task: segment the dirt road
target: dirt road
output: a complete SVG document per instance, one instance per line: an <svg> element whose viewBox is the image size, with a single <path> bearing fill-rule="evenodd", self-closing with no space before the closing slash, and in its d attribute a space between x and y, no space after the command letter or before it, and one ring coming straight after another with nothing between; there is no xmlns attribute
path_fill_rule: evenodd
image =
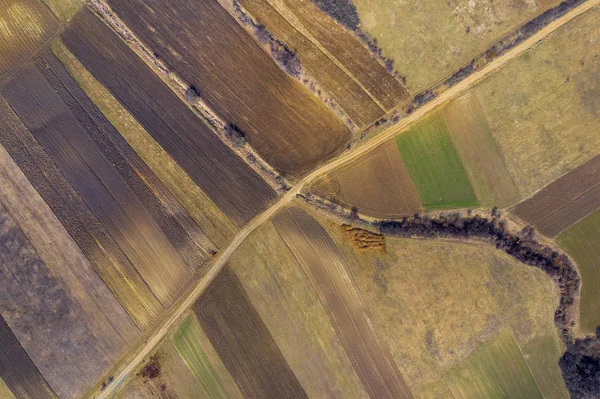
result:
<svg viewBox="0 0 600 399"><path fill-rule="evenodd" d="M259 226L270 219L277 212L292 201L300 191L317 178L336 169L381 145L389 139L423 118L427 114L464 92L486 77L492 74L522 54L535 46L553 32L573 19L600 4L600 0L589 0L553 22L532 36L459 83L440 94L437 98L420 108L385 132L375 137L363 145L341 155L309 174L299 182L282 197L262 213L257 216L242 228L227 247L222 249L208 269L188 291L177 304L150 334L145 341L114 370L114 380L102 391L98 388L88 396L92 398L108 398L125 379L137 369L142 362L171 330L175 327L210 283L223 268L229 258L244 240Z"/></svg>

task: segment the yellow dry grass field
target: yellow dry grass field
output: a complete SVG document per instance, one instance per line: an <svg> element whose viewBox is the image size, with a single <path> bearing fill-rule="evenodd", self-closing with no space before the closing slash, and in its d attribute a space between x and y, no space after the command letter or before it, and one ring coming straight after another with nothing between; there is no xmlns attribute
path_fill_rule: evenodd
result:
<svg viewBox="0 0 600 399"><path fill-rule="evenodd" d="M5 76L12 72L34 55L42 45L58 32L59 27L58 22L44 4L37 0L0 0L0 83L4 80Z"/></svg>
<svg viewBox="0 0 600 399"><path fill-rule="evenodd" d="M93 77L61 41L56 40L51 43L52 51L68 69L72 76L105 116L180 203L211 240L219 247L223 246L234 236L238 229L235 225L194 182L189 176L114 97L100 82Z"/></svg>
<svg viewBox="0 0 600 399"><path fill-rule="evenodd" d="M525 345L540 336L551 334L558 341L558 335L554 326L554 311L558 303L558 294L552 282L540 271L524 265L505 254L484 243L439 240L405 239L386 237L386 253L357 251L334 224L328 224L328 230L341 250L379 329L408 383L418 397L436 397L433 393L447 391L439 381L450 369L465 359L480 345L492 337L504 326L512 327L519 345ZM555 362L547 367L547 372L558 371L558 353Z"/></svg>
<svg viewBox="0 0 600 399"><path fill-rule="evenodd" d="M315 194L348 207L356 207L360 213L374 217L389 218L396 218L411 215L415 212L421 210L421 202L405 167L395 142L392 140L353 162L333 172L316 183L311 189Z"/></svg>
<svg viewBox="0 0 600 399"><path fill-rule="evenodd" d="M7 399L15 399L14 395L4 381L0 378L0 398Z"/></svg>
<svg viewBox="0 0 600 399"><path fill-rule="evenodd" d="M493 138L477 97L469 93L449 103L443 110L444 117L449 128L448 130L461 159L478 200L481 205L492 207L497 206L502 208L516 203L519 199L517 189L508 172L506 165L497 145Z"/></svg>
<svg viewBox="0 0 600 399"><path fill-rule="evenodd" d="M279 348L309 397L322 398L333 397L356 398L367 398L367 396L311 283L296 260L271 223L267 223L253 233L236 251L230 260L230 267L239 278L254 307L261 317Z"/></svg>
<svg viewBox="0 0 600 399"><path fill-rule="evenodd" d="M600 153L600 38L600 9L595 8L562 27L543 42L473 89L488 121L492 134L504 156L508 170L519 191L521 198L525 198Z"/></svg>
<svg viewBox="0 0 600 399"><path fill-rule="evenodd" d="M450 76L457 70L487 49L491 44L511 31L554 5L559 4L560 0L531 1L491 0L451 0L442 2L435 0L354 0L360 19L362 29L378 41L384 55L395 60L395 69L401 75L406 77L408 87L411 92L419 92Z"/></svg>
<svg viewBox="0 0 600 399"><path fill-rule="evenodd" d="M333 61L327 55L325 50L320 48L291 24L266 0L240 0L240 3L253 18L276 38L292 49L302 64L303 71L308 73L346 113L355 124L360 128L364 127L384 114L384 110L370 97L368 92L348 75Z"/></svg>

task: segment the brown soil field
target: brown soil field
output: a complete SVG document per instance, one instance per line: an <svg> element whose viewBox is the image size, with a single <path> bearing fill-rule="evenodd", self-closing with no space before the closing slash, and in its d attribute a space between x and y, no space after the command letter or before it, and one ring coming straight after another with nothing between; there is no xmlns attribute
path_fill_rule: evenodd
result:
<svg viewBox="0 0 600 399"><path fill-rule="evenodd" d="M0 84L10 74L35 55L39 48L59 32L59 23L47 7L38 0L0 0Z"/></svg>
<svg viewBox="0 0 600 399"><path fill-rule="evenodd" d="M553 237L593 212L600 208L600 155L599 155L553 182L531 197L515 206L512 211L518 216L533 226L546 236Z"/></svg>
<svg viewBox="0 0 600 399"><path fill-rule="evenodd" d="M86 351L84 359L77 358L81 355L59 348L53 348L55 354L50 360L64 362L64 357L81 361L80 366L90 373L96 373L94 378L99 378L140 335L138 330L131 319L76 245L73 240L3 147L0 146L0 186L3 195L0 201L28 239L40 259L47 267L48 278L53 278L60 282L69 297L65 303L77 303L77 318L86 321L88 333L93 332L93 346ZM65 336L76 340L84 337L71 337L82 330L74 328L64 331ZM32 331L47 328L38 324L35 318L26 327ZM73 323L59 319L59 323L65 323L64 328L71 328ZM33 285L32 290L37 295L40 291L40 287ZM24 311L44 311L49 309L33 309L25 308ZM15 301L19 302L21 297L11 298L11 304ZM20 315L24 323L28 316Z"/></svg>
<svg viewBox="0 0 600 399"><path fill-rule="evenodd" d="M356 207L360 213L370 216L385 218L396 218L410 215L421 209L421 202L403 162L394 140L392 140L343 167L333 172L312 187L311 191L320 196L349 207Z"/></svg>
<svg viewBox="0 0 600 399"><path fill-rule="evenodd" d="M94 314L90 314L89 307L83 308L59 273L54 273L40 258L28 239L3 207L0 208L0 313L32 360L58 396L66 398L78 398L111 368L116 356L121 353L126 342L115 330L115 336L98 337L95 329ZM13 364L14 370L19 371L19 367ZM11 388L18 397L18 392Z"/></svg>
<svg viewBox="0 0 600 399"><path fill-rule="evenodd" d="M192 276L194 264L186 265L183 258L175 248L179 243L175 240L171 243L173 236L160 227L171 227L177 232L176 218L172 216L169 224L155 216L150 210L152 195L141 190L139 178L133 171L119 170L127 166L127 161L111 143L98 137L99 131L111 129L114 134L118 134L106 120L94 121L88 110L84 109L69 91L69 82L77 87L74 81L62 83L55 66L39 60L36 67L32 66L22 69L16 79L7 84L3 92L11 106L94 214L116 241L162 305L169 303Z"/></svg>
<svg viewBox="0 0 600 399"><path fill-rule="evenodd" d="M307 398L306 394L260 317L250 302L236 275L226 267L211 284L195 304L193 309L210 341L242 392L246 397L267 398Z"/></svg>
<svg viewBox="0 0 600 399"><path fill-rule="evenodd" d="M311 281L328 313L336 331L366 391L371 397L384 398L409 398L413 397L387 347L383 343L378 335L366 306L351 276L346 269L345 261L330 236L318 222L300 208L289 208L277 214L273 223Z"/></svg>
<svg viewBox="0 0 600 399"><path fill-rule="evenodd" d="M554 321L554 312L559 301L559 293L551 281L542 271L526 266L488 244L439 239L432 240L386 237L386 252L358 250L340 230L338 225L329 222L324 225L341 252L349 270L352 274L382 336L416 397L423 398L438 398L448 396L445 384L439 382L447 372L465 359L483 343L489 340L504 326L509 325L514 331L519 345L524 347L543 337L562 345ZM544 359L531 357L528 362L533 371L539 367L535 380L560 375L558 360L562 352L552 352Z"/></svg>
<svg viewBox="0 0 600 399"><path fill-rule="evenodd" d="M2 380L10 390L12 394L21 399L35 399L56 398L55 394L44 379L19 342L4 319L0 315L0 376Z"/></svg>
<svg viewBox="0 0 600 399"><path fill-rule="evenodd" d="M364 127L382 116L384 112L362 87L348 75L317 46L291 24L266 0L240 0L239 2L257 23L265 27L276 39L281 41L294 51L301 62L303 70L307 72L332 98L346 113L359 128Z"/></svg>
<svg viewBox="0 0 600 399"><path fill-rule="evenodd" d="M332 55L386 110L391 109L403 100L407 99L409 94L405 88L394 78L357 37L354 33L350 31L324 13L311 0L270 0L271 4L277 7L292 23L298 29L304 31L310 35Z"/></svg>
<svg viewBox="0 0 600 399"><path fill-rule="evenodd" d="M361 29L376 39L385 56L394 59L395 70L401 75L406 77L408 87L411 92L418 93L448 77L486 50L496 41L554 5L560 4L561 0L521 1L499 0L450 0L443 2L436 0L353 0L361 22Z"/></svg>
<svg viewBox="0 0 600 399"><path fill-rule="evenodd" d="M274 61L229 13L216 1L165 0L137 1L112 0L107 2L148 47L185 80L199 89L202 99L225 120L238 126L245 134L248 141L268 163L288 176L297 176L312 169L319 163L341 151L350 138L350 133L341 120L303 86L278 67Z"/></svg>
<svg viewBox="0 0 600 399"><path fill-rule="evenodd" d="M66 179L49 156L15 114L3 98L0 98L0 114L5 123L0 125L0 141L70 235L75 241L96 271L105 282L138 326L143 329L149 328L163 307L130 261L104 227L92 213L83 200Z"/></svg>
<svg viewBox="0 0 600 399"><path fill-rule="evenodd" d="M564 25L540 43L483 81L471 90L477 97L490 127L491 133L502 153L511 176L519 191L520 199L525 199L600 153L600 75L599 71L600 41L596 40L600 32L600 9L595 7Z"/></svg>
<svg viewBox="0 0 600 399"><path fill-rule="evenodd" d="M158 143L162 146L223 212L229 216L236 224L241 225L266 207L276 196L274 191L210 130L177 96L126 44L89 10L85 8L73 18L69 27L63 35L63 40L69 49L96 78L112 93Z"/></svg>
<svg viewBox="0 0 600 399"><path fill-rule="evenodd" d="M242 243L229 260L229 267L235 273L254 307L259 314L280 350L309 397L314 398L335 398L364 399L368 397L321 302L311 282L271 222L263 225L255 231Z"/></svg>
<svg viewBox="0 0 600 399"><path fill-rule="evenodd" d="M474 189L479 203L486 206L497 206L501 208L515 204L519 199L519 193L509 173L498 147L493 138L477 97L473 94L467 94L448 104L443 110L444 117L448 125L450 134Z"/></svg>
<svg viewBox="0 0 600 399"><path fill-rule="evenodd" d="M56 40L51 43L53 53L57 56L87 95L133 149L185 209L217 247L225 246L238 230L234 224L194 182L190 177L149 134L135 119L110 93L103 85L94 78L60 40Z"/></svg>

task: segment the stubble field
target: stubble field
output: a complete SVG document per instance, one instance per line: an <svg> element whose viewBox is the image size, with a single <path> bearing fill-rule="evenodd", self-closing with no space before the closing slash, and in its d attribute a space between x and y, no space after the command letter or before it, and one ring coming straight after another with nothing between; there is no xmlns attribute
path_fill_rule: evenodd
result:
<svg viewBox="0 0 600 399"><path fill-rule="evenodd" d="M50 11L44 4L37 0L0 0L0 85L24 63L34 56L40 46L58 33L59 24Z"/></svg>

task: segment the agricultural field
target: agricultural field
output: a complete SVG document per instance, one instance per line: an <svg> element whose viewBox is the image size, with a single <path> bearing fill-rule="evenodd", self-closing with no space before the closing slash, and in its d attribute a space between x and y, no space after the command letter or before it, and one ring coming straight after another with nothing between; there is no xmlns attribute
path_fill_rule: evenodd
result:
<svg viewBox="0 0 600 399"><path fill-rule="evenodd" d="M85 95L58 60L48 52L36 64L24 69L2 90L10 105L45 151L98 220L118 243L120 248L134 266L134 270L150 289L152 295L163 305L168 304L191 278L210 259L215 247L176 201Z"/></svg>
<svg viewBox="0 0 600 399"><path fill-rule="evenodd" d="M74 291L85 289L106 296L102 286L98 287L93 286L95 274L86 274L78 270L71 272L59 264L46 264L19 227L4 208L0 206L0 290L1 316L3 325L1 345L7 350L18 351L23 354L7 352L8 359L3 361L7 370L0 375L15 395L20 398L20 390L38 389L38 394L31 394L31 398L52 396L35 396L49 390L61 397L79 397L105 373L116 359L137 336L137 331L121 307L108 295L105 302L93 303L87 298L81 299L81 292ZM89 280L76 280L73 275L78 273ZM15 363L23 365L15 368L8 366Z"/></svg>
<svg viewBox="0 0 600 399"><path fill-rule="evenodd" d="M194 182L191 178L148 133L122 105L117 101L103 85L94 78L68 49L57 39L52 44L52 51L68 70L73 77L98 108L117 130L164 185L182 205L194 220L217 247L222 247L234 236L238 229L235 225Z"/></svg>
<svg viewBox="0 0 600 399"><path fill-rule="evenodd" d="M6 81L14 72L35 55L39 47L59 33L59 23L46 6L38 0L0 0L0 84Z"/></svg>
<svg viewBox="0 0 600 399"><path fill-rule="evenodd" d="M267 223L253 233L236 251L230 259L229 267L238 277L254 307L264 322L287 361L305 390L307 395L312 398L342 397L355 399L368 397L321 302L308 277L272 223Z"/></svg>
<svg viewBox="0 0 600 399"><path fill-rule="evenodd" d="M374 323L416 398L452 397L447 385L446 374L469 358L477 348L494 338L503 327L513 329L518 346L528 354L527 362L544 397L565 398L565 390L557 363L563 349L554 322L554 312L558 303L558 291L543 272L526 266L488 244L445 240L428 240L385 237L386 251L358 249L334 223L329 222L324 225L337 245L373 318Z"/></svg>
<svg viewBox="0 0 600 399"><path fill-rule="evenodd" d="M344 111L359 128L364 127L384 115L384 111L365 89L342 69L336 62L330 58L330 54L312 41L309 34L304 34L291 23L267 0L241 0L240 4L253 19L277 39L293 50L300 61L303 73L308 73Z"/></svg>
<svg viewBox="0 0 600 399"><path fill-rule="evenodd" d="M587 217L560 234L557 239L561 246L577 263L581 277L580 320L580 328L583 333L593 333L595 329L600 323L600 294L598 290L600 282L600 248L598 244L600 237L600 210Z"/></svg>
<svg viewBox="0 0 600 399"><path fill-rule="evenodd" d="M528 199L516 205L513 209L514 214L531 224L543 234L553 237L593 212L600 208L600 154L589 161L557 179Z"/></svg>
<svg viewBox="0 0 600 399"><path fill-rule="evenodd" d="M424 209L461 208L478 205L478 202L464 167L449 134L447 125L441 113L436 113L413 127L408 131L401 134L396 138L396 143L405 166L415 186Z"/></svg>
<svg viewBox="0 0 600 399"><path fill-rule="evenodd" d="M112 94L146 130L159 145L176 161L212 201L231 219L239 226L265 208L276 196L274 191L228 147L218 137L192 110L188 108L166 84L114 33L86 7L72 19L69 29L64 32L62 38L69 50Z"/></svg>
<svg viewBox="0 0 600 399"><path fill-rule="evenodd" d="M445 379L454 397L460 399L476 399L485 397L490 399L517 398L544 399L544 395L540 392L510 329L504 329L499 332L498 336L487 342L478 349L462 364L449 372Z"/></svg>
<svg viewBox="0 0 600 399"><path fill-rule="evenodd" d="M173 337L173 344L182 360L191 372L204 396L208 398L242 398L244 397L239 390L235 382L221 361L215 350L211 345L196 317L192 314L180 325Z"/></svg>
<svg viewBox="0 0 600 399"><path fill-rule="evenodd" d="M598 69L598 57L600 53L600 43L597 39L600 28L600 9L595 7L585 14L567 23L538 45L470 90L478 99L492 134L503 156L510 175L518 190L521 199L527 198L560 177L582 165L600 153L600 118L598 112L600 85Z"/></svg>
<svg viewBox="0 0 600 399"><path fill-rule="evenodd" d="M0 182L3 210L12 216L6 220L6 226L19 225L21 234L15 226L9 235L3 236L4 245L21 245L22 250L32 253L30 265L35 266L33 279L29 270L9 270L10 265L23 266L16 257L10 258L15 249L7 250L6 258L2 261L6 268L2 272L3 292L0 313L7 320L42 372L51 374L48 380L59 393L66 389L81 392L87 383L94 383L134 340L139 337L139 332L130 318L48 207L4 148L0 147ZM55 333L46 339L45 328L52 328ZM23 296L22 291L30 292L35 300L29 300ZM60 301L64 309L60 311L54 309L56 301ZM70 362L77 362L79 370L74 371ZM30 243L22 242L24 236L28 237ZM47 353L48 348L52 348L52 354Z"/></svg>
<svg viewBox="0 0 600 399"><path fill-rule="evenodd" d="M77 399L304 398L485 399L489 398L580 399L600 396L600 248L600 0L492 0L404 1L373 0L0 0L0 399Z"/></svg>
<svg viewBox="0 0 600 399"><path fill-rule="evenodd" d="M48 384L44 379L11 330L4 318L0 316L0 377L2 382L0 385L1 392L8 393L7 397L16 396L20 398L33 399L53 399L57 397ZM3 222L2 231L6 228Z"/></svg>
<svg viewBox="0 0 600 399"><path fill-rule="evenodd" d="M289 208L278 214L274 220L275 226L311 281L330 317L338 335L367 393L372 397L412 398L412 396L396 363L391 357L388 349L373 326L369 312L345 266L345 262L328 233L315 219L300 208Z"/></svg>
<svg viewBox="0 0 600 399"><path fill-rule="evenodd" d="M143 360L141 365L131 377L127 379L114 395L115 398L139 399L165 398L172 399L203 398L209 398L201 388L191 371L177 352L173 339L167 339L161 343L157 350Z"/></svg>
<svg viewBox="0 0 600 399"><path fill-rule="evenodd" d="M356 207L361 214L383 218L395 218L412 215L421 209L421 203L416 190L405 167L395 142L390 141L353 162L329 174L311 187L312 192L349 208Z"/></svg>
<svg viewBox="0 0 600 399"><path fill-rule="evenodd" d="M350 130L325 105L297 81L285 73L244 28L216 1L193 2L189 0L151 1L133 1L111 0L107 2L118 16L125 21L134 32L166 65L199 90L202 98L211 108L227 122L235 124L244 133L247 140L258 153L275 168L288 176L295 177L307 172L323 161L340 152L350 139Z"/></svg>
<svg viewBox="0 0 600 399"><path fill-rule="evenodd" d="M565 351L565 345L556 335L553 331L549 330L546 335L539 335L526 344L520 346L521 351L536 382L544 398L551 399L558 399L570 397L563 381L561 371L556 365L557 361Z"/></svg>
<svg viewBox="0 0 600 399"><path fill-rule="evenodd" d="M462 0L451 0L446 2L411 0L401 2L390 0L352 0L357 9L361 30L376 40L384 55L394 60L394 68L398 73L406 78L407 86L412 93L418 93L445 79L485 51L496 41L515 29L551 7L559 4L560 0L525 1L491 0L476 1Z"/></svg>
<svg viewBox="0 0 600 399"><path fill-rule="evenodd" d="M236 382L242 393L247 397L274 398L298 398L307 397L304 390L280 351L264 323L250 302L237 276L226 267L206 290L194 306L194 312L214 348Z"/></svg>
<svg viewBox="0 0 600 399"><path fill-rule="evenodd" d="M519 193L508 171L502 156L491 132L476 95L467 94L445 105L442 112L453 142L462 161L478 201L482 205L490 207L497 206L501 208L515 204L519 199Z"/></svg>
<svg viewBox="0 0 600 399"><path fill-rule="evenodd" d="M133 265L104 227L93 214L79 195L69 183L28 129L3 99L0 99L0 113L6 124L0 126L0 141L69 234L123 306L141 328L148 328L160 312L161 305L141 278Z"/></svg>

